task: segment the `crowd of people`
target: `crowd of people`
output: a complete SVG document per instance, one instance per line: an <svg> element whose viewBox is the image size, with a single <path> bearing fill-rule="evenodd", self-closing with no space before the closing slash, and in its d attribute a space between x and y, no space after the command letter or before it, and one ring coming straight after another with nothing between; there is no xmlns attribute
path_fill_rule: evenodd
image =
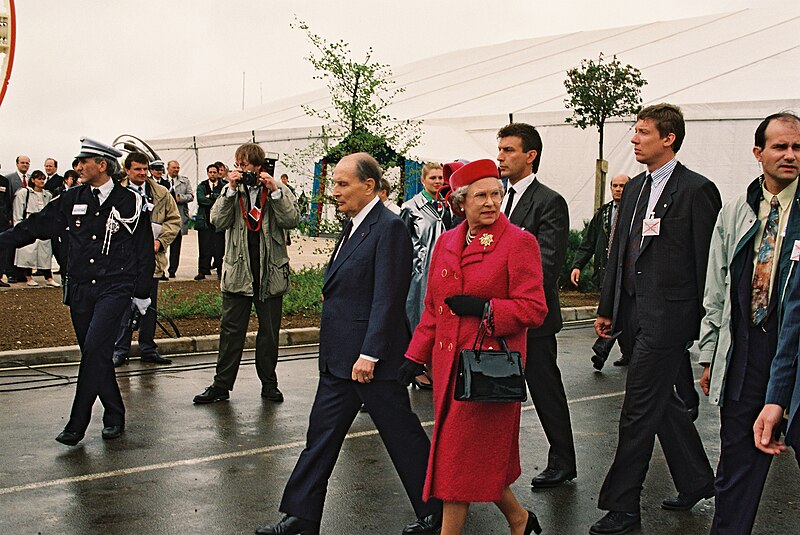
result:
<svg viewBox="0 0 800 535"><path fill-rule="evenodd" d="M511 535L541 533L538 516L522 507L510 487L522 474L519 447L521 399L509 399L507 377L523 395L529 392L549 445L546 468L531 479L531 488L548 489L576 479L578 471L570 414L558 360L557 334L562 328L558 279L566 254L569 223L568 203L537 176L544 142L534 126L514 122L497 131L498 159L424 165L421 176L422 191L399 206L387 198L389 187L378 162L366 152L344 156L333 169L333 196L346 221L324 274L317 391L309 418L306 444L284 489L279 521L256 529L257 534L319 535L327 486L348 430L360 409L370 413L416 515L403 534L461 534L471 502L494 502L506 518ZM625 534L641 527L641 493L657 437L677 492L659 504L668 511L687 511L706 498L716 497L711 534L751 533L772 457L792 446L798 459L800 280L796 273L800 255L800 117L782 112L766 117L755 131L753 153L763 172L740 195L723 206L716 184L677 160L686 132L680 108L660 103L640 110L631 140L635 159L647 169L633 178L621 173L610 180L612 200L598 209L575 256L569 280L577 286L591 258L600 295L591 365L601 371L616 339L627 371L616 452L598 496L598 507L607 513L588 529L594 535ZM29 159L17 158L20 186L4 215L0 247L27 248L54 239L70 278L65 296L83 354L71 419L56 440L72 446L83 440L97 396L104 406L102 438L115 439L124 432L124 407L112 368L126 362L133 316L139 322L143 360L166 364L148 333L155 313L158 281L175 275L188 212L185 205L197 196L196 226L201 246L198 280L218 271L223 299L219 350L214 381L192 401L200 405L228 400L238 373L251 306L257 313L256 367L263 399L283 402L276 371L282 300L289 287L288 232L299 224L299 213L293 188L269 174L264 149L250 142L236 149L234 171L218 162L207 167L208 178L191 191L176 162L151 162L141 153L126 156L124 181L110 180L118 150L86 139L76 160L82 187L67 186L51 201L44 173L27 175ZM720 458L714 471L694 422L700 412L689 349L698 340L701 390L720 411ZM519 371L478 377L490 386L479 401L467 394L465 358L476 351L522 362ZM432 391L435 420L430 440L409 404L408 384ZM16 265L48 273L39 259L18 260ZM11 175L0 182L0 192L10 199Z"/></svg>

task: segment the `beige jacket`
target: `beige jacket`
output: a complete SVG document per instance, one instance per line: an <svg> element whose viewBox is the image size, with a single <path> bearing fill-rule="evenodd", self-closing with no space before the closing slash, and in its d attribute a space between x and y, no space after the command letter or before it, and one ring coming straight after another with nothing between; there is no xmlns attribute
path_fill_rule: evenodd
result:
<svg viewBox="0 0 800 535"><path fill-rule="evenodd" d="M280 184L281 198L275 199L267 194L260 241L260 295L256 297L262 301L270 297L281 296L289 291L289 260L286 242L286 231L296 227L299 222L299 216L294 195L285 185ZM238 195L227 196L229 184L223 188L221 195L213 205L210 214L211 223L218 229L224 229L226 239L220 288L224 292L253 296L253 277L250 266L247 239L247 227L238 201L239 195L245 195L243 187L239 186Z"/></svg>
<svg viewBox="0 0 800 535"><path fill-rule="evenodd" d="M151 193L153 198L153 207L150 214L152 223L161 225L160 233L156 238L161 244L159 250L155 256L155 267L154 278L158 278L163 275L168 266L166 251L167 247L173 242L181 228L181 217L176 202L166 188L157 183L149 176L146 180L147 188ZM124 187L129 187L128 179L124 179L119 183Z"/></svg>

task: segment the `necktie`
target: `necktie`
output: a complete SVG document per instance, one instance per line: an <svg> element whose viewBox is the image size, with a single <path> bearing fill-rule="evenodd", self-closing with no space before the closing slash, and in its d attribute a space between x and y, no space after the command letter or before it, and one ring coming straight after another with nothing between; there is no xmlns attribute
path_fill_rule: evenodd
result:
<svg viewBox="0 0 800 535"><path fill-rule="evenodd" d="M643 221L649 200L652 183L652 176L648 174L638 199L634 215L627 245L623 273L623 287L629 295L634 295L635 291L635 264L639 254L642 238Z"/></svg>
<svg viewBox="0 0 800 535"><path fill-rule="evenodd" d="M616 229L619 217L619 205L612 207L614 214L610 228L609 239L606 253L608 259L610 256L611 248L613 244L615 236Z"/></svg>
<svg viewBox="0 0 800 535"><path fill-rule="evenodd" d="M23 187L27 187L27 174L23 174L22 177L22 183Z"/></svg>
<svg viewBox="0 0 800 535"><path fill-rule="evenodd" d="M505 208L504 213L506 217L510 217L510 212L511 214L514 199L515 191L514 187L512 185L508 190L507 203Z"/></svg>
<svg viewBox="0 0 800 535"><path fill-rule="evenodd" d="M773 196L770 202L770 210L765 225L761 244L758 250L752 285L751 311L753 324L758 325L765 319L769 302L770 280L778 228L779 210L780 206L777 197Z"/></svg>
<svg viewBox="0 0 800 535"><path fill-rule="evenodd" d="M98 205L100 205L100 190L97 188L92 188L92 193Z"/></svg>
<svg viewBox="0 0 800 535"><path fill-rule="evenodd" d="M338 248L334 257L334 261L338 255L344 247L347 242L352 231L353 225L352 219L349 219L345 225L342 238Z"/></svg>

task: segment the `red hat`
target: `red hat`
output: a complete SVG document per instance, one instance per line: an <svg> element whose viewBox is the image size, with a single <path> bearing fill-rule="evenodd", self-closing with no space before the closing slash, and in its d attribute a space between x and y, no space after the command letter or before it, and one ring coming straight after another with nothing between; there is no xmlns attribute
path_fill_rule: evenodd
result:
<svg viewBox="0 0 800 535"><path fill-rule="evenodd" d="M453 173L465 165L465 162L461 161L456 161L452 162L446 163L442 166L444 184L438 191L436 197L437 200L442 201L449 202L449 194L451 190L450 183L450 178Z"/></svg>
<svg viewBox="0 0 800 535"><path fill-rule="evenodd" d="M481 159L466 164L460 167L453 172L449 179L450 188L454 191L460 187L469 185L478 180L490 177L500 179L498 168L495 161L488 159Z"/></svg>

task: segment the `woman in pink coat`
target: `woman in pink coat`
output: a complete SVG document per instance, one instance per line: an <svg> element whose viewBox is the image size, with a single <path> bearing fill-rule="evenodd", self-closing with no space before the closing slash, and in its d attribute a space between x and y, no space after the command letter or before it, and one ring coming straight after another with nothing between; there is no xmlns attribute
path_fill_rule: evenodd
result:
<svg viewBox="0 0 800 535"><path fill-rule="evenodd" d="M486 302L491 302L490 331L483 344L483 349L500 349L497 337L504 337L512 351L519 351L525 359L526 330L541 325L547 313L539 248L535 237L510 223L500 211L503 189L495 163L490 160L480 160L464 165L446 163L445 174L451 171L449 200L454 212L467 218L462 224L442 235L436 244L431 263L424 312L406 354L408 360L401 369L401 381L413 378L423 364L433 364L435 421L423 499L433 496L444 501L442 535L460 534L463 529L470 502L494 502L508 519L512 535L540 533L541 529L535 515L521 507L509 487L521 474L518 442L521 404L454 401L454 390L460 349L472 348Z"/></svg>

